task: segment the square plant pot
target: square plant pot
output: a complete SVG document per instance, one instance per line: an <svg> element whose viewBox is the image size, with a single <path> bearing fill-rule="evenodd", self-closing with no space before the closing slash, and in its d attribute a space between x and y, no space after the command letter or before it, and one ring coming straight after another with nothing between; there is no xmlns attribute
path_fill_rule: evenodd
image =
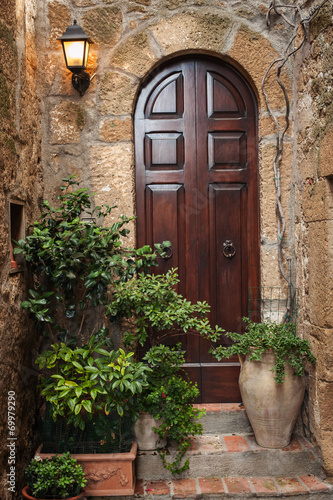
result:
<svg viewBox="0 0 333 500"><path fill-rule="evenodd" d="M84 468L87 484L85 488L85 496L119 496L134 495L135 483L135 470L134 466L137 453L137 443L133 441L130 452L124 453L87 454L71 454ZM38 449L36 454L43 459L51 457L55 453L42 453L42 444Z"/></svg>

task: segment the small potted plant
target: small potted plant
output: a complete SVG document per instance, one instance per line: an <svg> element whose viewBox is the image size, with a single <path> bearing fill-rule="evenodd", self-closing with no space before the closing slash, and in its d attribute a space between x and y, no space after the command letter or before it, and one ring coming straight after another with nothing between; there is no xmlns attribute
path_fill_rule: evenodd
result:
<svg viewBox="0 0 333 500"><path fill-rule="evenodd" d="M267 320L261 323L252 322L249 318L243 318L247 328L243 334L226 332L225 334L235 343L227 347L221 346L211 350L219 361L238 354L241 365L241 370L239 380L240 390L244 406L255 434L257 443L261 446L271 448L282 448L288 445L296 422L303 399L305 389L304 368L304 361L308 360L315 365L315 358L311 351L308 340L297 337L295 331L295 324L279 324ZM245 362L241 360L245 355Z"/></svg>
<svg viewBox="0 0 333 500"><path fill-rule="evenodd" d="M58 499L77 500L83 497L85 493L84 489L86 482L84 471L82 467L75 458L71 457L69 452L59 456L55 456L43 460L39 457L32 459L26 470L26 474L28 478L28 485L24 487L22 493L24 498L29 500L50 499Z"/></svg>
<svg viewBox="0 0 333 500"><path fill-rule="evenodd" d="M142 360L147 362L152 371L148 373L148 384L138 398L138 406L141 413L141 418L137 420L134 426L134 433L138 441L139 449L153 449L155 443L163 462L163 466L174 474L179 474L189 468L189 459L183 460L184 456L191 443L190 437L202 433L203 428L201 423L195 421L206 413L194 407L192 403L199 394L199 391L196 384L189 381L187 375L181 368L185 361L184 354L181 350L181 343L174 347L159 345L151 347ZM172 461L166 459L166 452L164 448L167 439L172 443L176 444L176 451Z"/></svg>

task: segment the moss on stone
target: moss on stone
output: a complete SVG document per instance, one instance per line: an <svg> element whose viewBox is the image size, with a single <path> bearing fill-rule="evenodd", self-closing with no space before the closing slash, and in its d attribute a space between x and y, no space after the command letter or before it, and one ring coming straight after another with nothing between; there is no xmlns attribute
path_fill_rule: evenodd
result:
<svg viewBox="0 0 333 500"><path fill-rule="evenodd" d="M0 66L0 117L10 118L10 90L8 87L6 78L2 71L2 69Z"/></svg>
<svg viewBox="0 0 333 500"><path fill-rule="evenodd" d="M241 8L237 10L237 14L238 16L250 19L254 17L255 15L255 13L254 12L244 8Z"/></svg>
<svg viewBox="0 0 333 500"><path fill-rule="evenodd" d="M82 130L83 126L84 128L86 118L84 109L80 108L82 107L77 107L76 111L77 115L76 120L77 127Z"/></svg>
<svg viewBox="0 0 333 500"><path fill-rule="evenodd" d="M323 70L325 73L333 70L333 46L331 45L323 51Z"/></svg>
<svg viewBox="0 0 333 500"><path fill-rule="evenodd" d="M3 144L4 148L8 150L10 152L11 156L15 157L17 153L16 151L16 147L15 142L13 138L7 135L5 135L3 139Z"/></svg>
<svg viewBox="0 0 333 500"><path fill-rule="evenodd" d="M311 92L313 95L317 95L321 93L323 88L323 84L322 79L316 78L314 78L311 83Z"/></svg>
<svg viewBox="0 0 333 500"><path fill-rule="evenodd" d="M314 38L332 23L332 19L331 6L329 5L324 5L320 10L316 17L315 17L311 23L310 28L310 32L313 38Z"/></svg>
<svg viewBox="0 0 333 500"><path fill-rule="evenodd" d="M16 56L16 47L13 35L13 34L0 20L0 37L7 46L7 47L12 49Z"/></svg>

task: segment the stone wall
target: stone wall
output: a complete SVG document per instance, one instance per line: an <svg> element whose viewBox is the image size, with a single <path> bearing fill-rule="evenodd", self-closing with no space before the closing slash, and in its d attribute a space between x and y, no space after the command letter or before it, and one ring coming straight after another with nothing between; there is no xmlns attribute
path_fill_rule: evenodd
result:
<svg viewBox="0 0 333 500"><path fill-rule="evenodd" d="M0 440L2 444L0 452L0 499L21 498L19 491L23 484L23 470L34 452L35 430L36 394L35 385L37 378L32 362L37 344L36 334L20 305L26 293L27 281L26 271L11 268L10 245L10 203L18 205L18 211L12 210L12 231L24 210L26 228L36 216L38 204L42 197L42 181L40 157L41 128L40 123L40 104L37 96L35 35L33 22L36 6L33 1L27 2L20 0L0 0L0 120L1 124L0 141L0 395ZM15 391L16 406L15 453L16 463L11 465L15 470L16 493L8 491L7 475L10 471L8 442L9 433L7 419L7 391Z"/></svg>
<svg viewBox="0 0 333 500"><path fill-rule="evenodd" d="M56 1L45 2L40 10L39 25L44 34L40 47L40 67L45 69L42 88L44 109L43 122L43 162L46 184L46 196L52 199L63 177L73 173L88 187L96 193L96 203L104 202L118 207L113 213L116 218L120 213L135 214L135 191L132 120L136 97L143 79L159 63L177 54L188 52L213 54L231 61L247 75L258 97L260 113L260 155L261 159L260 184L263 203L261 208L262 244L262 285L279 286L285 284L279 274L277 264L274 175L271 167L275 149L272 123L268 116L261 88L261 81L267 67L281 52L284 45L285 27L279 22L268 30L265 20L266 5L261 1L238 2L171 0L135 0L116 1L94 0ZM60 45L56 39L75 18L94 42L88 71L95 76L88 91L81 99L71 85L71 75L65 66ZM286 154L282 167L285 186L283 204L288 209L291 158L291 138L287 135ZM284 104L282 92L271 78L268 85L272 108L279 110ZM294 235L293 226L288 223L287 246ZM289 90L291 74L285 71L283 78ZM135 232L132 231L130 244L135 242Z"/></svg>
<svg viewBox="0 0 333 500"><path fill-rule="evenodd" d="M333 168L332 155L333 133L333 105L332 101L333 67L333 29L332 2L330 1L313 22L309 41L295 60L295 79L294 92L298 99L295 112L294 135L295 156L296 222L297 255L298 263L298 281L301 292L300 315L300 322L304 336L309 338L317 359L317 370L310 375L310 400L307 426L321 448L323 453L325 467L329 476L333 476L333 374L332 370L333 362L333 258Z"/></svg>

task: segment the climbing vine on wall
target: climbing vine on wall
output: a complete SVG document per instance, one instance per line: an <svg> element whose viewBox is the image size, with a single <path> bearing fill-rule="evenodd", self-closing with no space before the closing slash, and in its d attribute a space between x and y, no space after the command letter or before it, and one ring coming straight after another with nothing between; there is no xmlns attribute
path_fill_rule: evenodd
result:
<svg viewBox="0 0 333 500"><path fill-rule="evenodd" d="M290 119L290 102L286 88L281 79L281 73L288 60L298 52L309 37L309 30L311 21L317 16L320 10L329 0L323 0L317 5L310 8L311 0L307 0L303 2L292 1L288 3L284 3L280 1L272 0L266 15L266 21L269 28L274 17L282 19L290 28L292 33L286 44L283 55L272 62L265 73L262 82L262 90L265 97L267 109L275 124L276 136L276 151L273 162L276 193L277 240L278 248L278 256L279 268L282 276L288 283L289 287L293 286L291 272L291 259L286 250L284 244L284 238L286 227L286 223L281 202L281 170L280 168L282 159L285 135L289 127ZM275 72L275 78L283 93L285 104L284 124L283 129L279 124L277 118L270 105L270 100L265 88L268 77L273 72ZM287 271L285 268L287 261Z"/></svg>

